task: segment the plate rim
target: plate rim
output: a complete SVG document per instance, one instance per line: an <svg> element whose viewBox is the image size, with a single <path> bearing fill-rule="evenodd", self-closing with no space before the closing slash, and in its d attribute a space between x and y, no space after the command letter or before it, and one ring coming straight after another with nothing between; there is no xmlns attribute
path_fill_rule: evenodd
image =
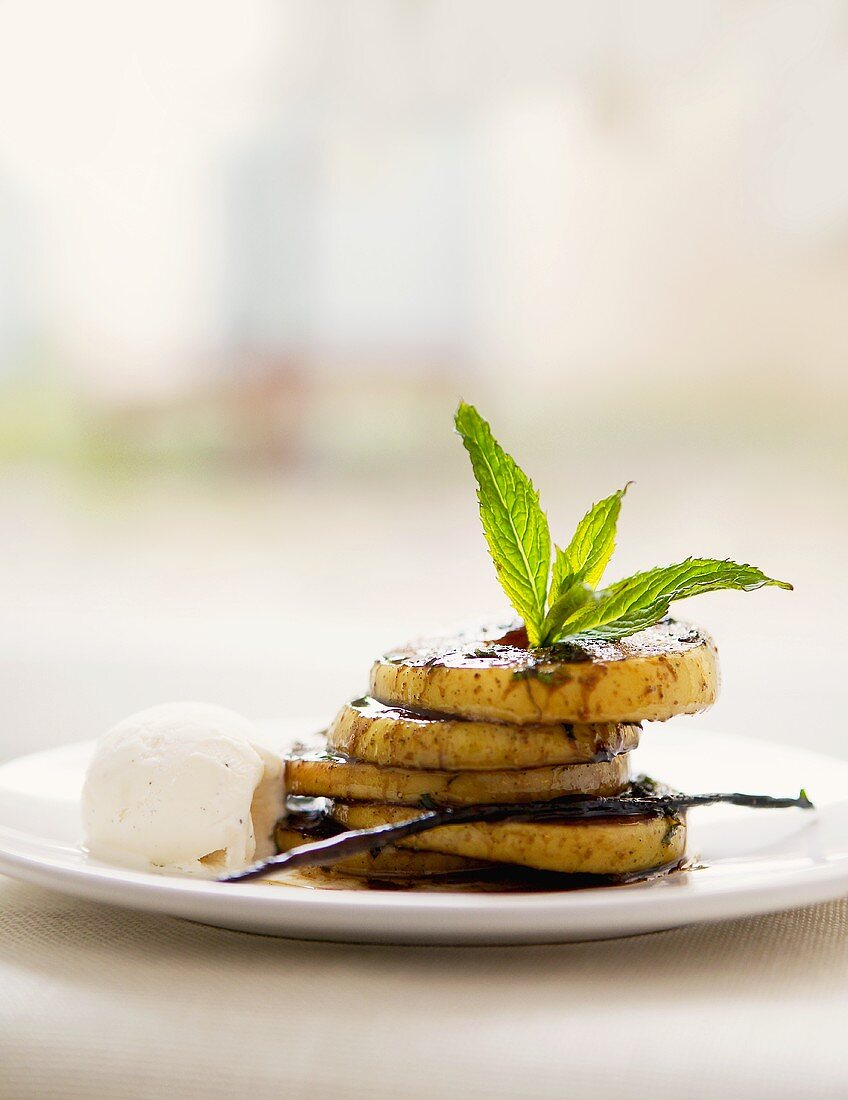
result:
<svg viewBox="0 0 848 1100"><path fill-rule="evenodd" d="M286 889L272 883L224 885L215 881L153 873L104 863L62 860L60 843L56 842L57 854L26 852L27 846L48 843L31 831L0 824L0 873L75 897L140 911L166 914L226 926L226 909L235 921L279 926L266 934L295 938L342 939L350 942L481 943L562 942L593 937L583 934L596 920L604 925L595 938L630 934L701 922L758 915L822 902L848 893L848 853L832 862L780 868L764 879L711 881L707 891L697 888L697 879L687 878L664 890L620 886L556 892L474 893ZM698 730L698 735L762 750L764 745L793 760L848 771L848 762L824 753L766 742L758 739ZM14 757L0 765L0 778L8 767L24 765L31 758L86 751L93 743L84 740ZM354 926L367 915L379 923L390 915L399 923L395 929ZM450 917L454 923L448 928L435 927L425 936L420 925L437 916ZM469 925L475 917L486 924L475 935ZM518 915L529 920L529 927L514 927ZM310 918L317 922L313 929L304 926ZM557 917L567 925L557 931ZM68 844L64 850L81 851Z"/></svg>

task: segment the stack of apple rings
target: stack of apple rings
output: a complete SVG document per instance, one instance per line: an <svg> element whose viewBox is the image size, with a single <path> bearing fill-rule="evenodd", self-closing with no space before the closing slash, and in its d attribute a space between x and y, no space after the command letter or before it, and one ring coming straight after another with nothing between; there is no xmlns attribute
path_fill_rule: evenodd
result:
<svg viewBox="0 0 848 1100"><path fill-rule="evenodd" d="M320 748L295 752L286 762L286 786L296 805L305 796L330 800L323 815L304 817L295 810L276 829L277 846L284 851L320 835L399 822L419 815L424 807L543 803L571 794L592 798L622 794L631 783L630 753L638 745L642 721L658 721L706 709L716 698L718 679L716 650L709 637L690 625L668 620L623 640L534 652L516 642L517 631L495 627L428 641L385 655L372 666L370 694L345 705L332 723ZM339 865L345 872L372 877L429 878L506 865L575 875L632 876L675 864L683 857L687 833L683 816L651 816L482 822L439 826L372 855L355 856Z"/></svg>

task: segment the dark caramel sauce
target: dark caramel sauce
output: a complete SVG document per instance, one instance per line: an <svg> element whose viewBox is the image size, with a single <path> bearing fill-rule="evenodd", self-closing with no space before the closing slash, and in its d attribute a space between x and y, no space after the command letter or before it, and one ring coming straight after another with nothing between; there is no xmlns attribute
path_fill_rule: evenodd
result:
<svg viewBox="0 0 848 1100"><path fill-rule="evenodd" d="M683 859L649 871L623 875L562 874L509 865L485 872L457 872L423 878L405 877L369 877L354 875L332 868L310 868L288 873L285 878L265 880L272 885L303 889L360 890L395 892L483 893L494 894L567 892L604 887L625 886L662 879L692 868Z"/></svg>
<svg viewBox="0 0 848 1100"><path fill-rule="evenodd" d="M628 885L666 877L685 868L685 861L679 860L648 871L617 875L567 874L505 864L489 868L430 875L424 877L379 875L367 876L352 874L335 867L313 867L288 872L284 879L268 880L271 884L306 889L342 889L416 892L519 893L561 892L603 887ZM320 805L301 800L302 809L290 809L284 826L301 833L307 841L316 841L339 835L345 831ZM595 821L622 821L614 818L599 818ZM646 820L642 816L628 821Z"/></svg>
<svg viewBox="0 0 848 1100"><path fill-rule="evenodd" d="M563 642L544 649L530 650L526 644L526 635L514 626L491 626L456 632L451 636L429 638L386 654L383 660L389 663L406 664L415 667L472 667L479 662L481 667L513 667L517 677L547 677L567 674L568 666L590 663L607 663L635 658L658 657L681 653L706 644L712 644L707 636L689 623L667 619L630 636L617 640L585 639L579 643Z"/></svg>

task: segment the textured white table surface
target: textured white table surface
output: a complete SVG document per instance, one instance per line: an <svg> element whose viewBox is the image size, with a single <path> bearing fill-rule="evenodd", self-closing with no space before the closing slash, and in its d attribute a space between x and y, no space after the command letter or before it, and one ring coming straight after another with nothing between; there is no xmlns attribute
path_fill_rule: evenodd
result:
<svg viewBox="0 0 848 1100"><path fill-rule="evenodd" d="M848 900L761 919L707 925L622 940L559 946L508 948L419 948L354 946L274 940L90 905L0 879L0 1096L16 1100L175 1097L268 1100L288 1096L384 1099L458 1096L534 1100L579 1095L644 1099L667 1093L702 1100L723 1096L746 1098L844 1097L848 1092L844 1029L848 1006Z"/></svg>
<svg viewBox="0 0 848 1100"><path fill-rule="evenodd" d="M848 1091L843 1022L848 1016L848 901L775 916L601 943L550 947L447 949L350 946L265 939L89 905L0 878L0 1098L113 1100L154 1097L425 1097L651 1097L845 1097ZM0 493L0 758L97 735L125 712L171 698L202 698L297 727L329 718L343 699L362 690L371 656L410 633L497 603L497 594L466 492L436 495L318 493L283 489L260 501L133 503L122 510L52 501L40 491ZM824 549L842 546L848 529L836 490L810 498L810 479L784 477L754 484L704 477L695 508L687 481L646 478L623 526L621 571L678 557L694 549L744 557L798 582L796 593L718 594L690 608L720 639L724 693L704 725L749 736L848 755L841 721L845 650L837 625L847 621L841 559ZM549 506L560 516L587 502L583 486ZM677 522L652 522L660 509ZM618 470L598 484L618 484Z"/></svg>

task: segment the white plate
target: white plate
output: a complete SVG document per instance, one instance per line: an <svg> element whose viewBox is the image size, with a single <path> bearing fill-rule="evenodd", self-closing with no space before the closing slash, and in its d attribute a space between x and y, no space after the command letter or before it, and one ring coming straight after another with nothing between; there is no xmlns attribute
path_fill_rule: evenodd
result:
<svg viewBox="0 0 848 1100"><path fill-rule="evenodd" d="M557 942L631 935L701 921L757 914L818 902L848 893L848 763L824 756L742 739L670 727L647 729L636 766L691 793L720 789L794 796L803 785L817 805L817 811L747 809L721 806L690 812L689 855L699 857L705 867L650 883L564 892L499 894L304 889L263 883L237 886L129 871L88 859L80 849L79 792L92 744L78 744L24 757L0 767L0 871L32 883L88 899L139 910L166 914L229 928L288 937L362 942L479 944Z"/></svg>

